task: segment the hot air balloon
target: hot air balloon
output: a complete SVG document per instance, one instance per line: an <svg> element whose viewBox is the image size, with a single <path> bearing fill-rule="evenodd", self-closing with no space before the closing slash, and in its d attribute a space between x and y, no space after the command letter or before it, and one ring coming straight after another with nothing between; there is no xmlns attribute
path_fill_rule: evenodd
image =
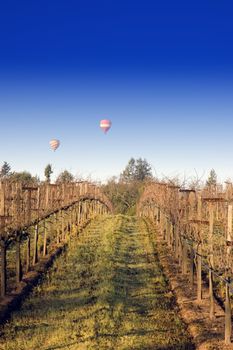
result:
<svg viewBox="0 0 233 350"><path fill-rule="evenodd" d="M105 134L108 132L111 127L112 123L110 120L104 119L106 120L101 120L100 122L100 126L102 130L103 130Z"/></svg>
<svg viewBox="0 0 233 350"><path fill-rule="evenodd" d="M49 141L51 149L54 151L59 147L60 143L60 141L56 139L52 139L51 141L50 139L50 143Z"/></svg>

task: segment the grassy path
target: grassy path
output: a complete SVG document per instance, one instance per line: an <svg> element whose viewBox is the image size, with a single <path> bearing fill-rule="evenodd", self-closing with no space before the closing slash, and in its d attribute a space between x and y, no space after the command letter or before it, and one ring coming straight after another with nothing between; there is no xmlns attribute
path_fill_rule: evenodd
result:
<svg viewBox="0 0 233 350"><path fill-rule="evenodd" d="M177 315L177 310L173 296L163 275L154 250L153 236L148 233L145 223L131 217L117 216L98 220L89 225L76 242L72 242L70 248L66 254L57 260L41 285L36 288L30 298L23 305L20 311L14 313L12 319L1 331L0 350L33 350L37 349L46 350L66 349L75 350L113 350L143 350L162 349L166 350L192 349L185 327Z"/></svg>

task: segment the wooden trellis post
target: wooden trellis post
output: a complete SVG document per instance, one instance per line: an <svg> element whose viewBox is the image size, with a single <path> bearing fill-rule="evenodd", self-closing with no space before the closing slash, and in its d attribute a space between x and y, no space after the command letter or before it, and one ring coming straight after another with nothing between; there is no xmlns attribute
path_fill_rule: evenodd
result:
<svg viewBox="0 0 233 350"><path fill-rule="evenodd" d="M26 187L23 187L23 191L27 191L25 193L25 198L26 196L24 205L25 215L25 221L28 225L31 221L31 198L32 192L31 194L31 189Z"/></svg>
<svg viewBox="0 0 233 350"><path fill-rule="evenodd" d="M179 223L177 222L174 228L175 242L175 258L178 259L179 257Z"/></svg>
<svg viewBox="0 0 233 350"><path fill-rule="evenodd" d="M30 258L31 260L31 240L30 233L28 233L27 240L26 255L26 272L29 272L30 271L31 263Z"/></svg>
<svg viewBox="0 0 233 350"><path fill-rule="evenodd" d="M59 211L55 213L54 218L55 222L56 234L56 243L59 244L60 242L60 211Z"/></svg>
<svg viewBox="0 0 233 350"><path fill-rule="evenodd" d="M163 211L161 211L160 222L160 234L163 240L164 238L165 240L164 233L164 222L165 216Z"/></svg>
<svg viewBox="0 0 233 350"><path fill-rule="evenodd" d="M64 216L65 214L63 209L61 212L61 222L62 236L62 240L64 241L66 240L66 236L65 223L65 218Z"/></svg>
<svg viewBox="0 0 233 350"><path fill-rule="evenodd" d="M70 230L70 235L73 235L73 209L71 206L69 209L69 216Z"/></svg>
<svg viewBox="0 0 233 350"><path fill-rule="evenodd" d="M170 232L170 224L169 219L166 215L166 236L165 237L166 241L168 244L169 246L169 242L170 236L169 238Z"/></svg>
<svg viewBox="0 0 233 350"><path fill-rule="evenodd" d="M197 300L200 301L202 300L202 244L200 241L197 247Z"/></svg>
<svg viewBox="0 0 233 350"><path fill-rule="evenodd" d="M79 201L79 226L82 226L83 222L83 210L82 201Z"/></svg>
<svg viewBox="0 0 233 350"><path fill-rule="evenodd" d="M227 247L226 251L227 255L227 268L231 267L230 266L230 259L232 248L232 212L233 208L232 204L228 204L228 209L227 226L227 232L226 239Z"/></svg>
<svg viewBox="0 0 233 350"><path fill-rule="evenodd" d="M7 274L6 271L7 267L6 260L6 243L3 237L2 236L0 241L1 251L1 296L2 298L5 297L6 293Z"/></svg>
<svg viewBox="0 0 233 350"><path fill-rule="evenodd" d="M5 187L3 183L1 181L0 184L0 216L3 216L4 217L6 213L5 212Z"/></svg>
<svg viewBox="0 0 233 350"><path fill-rule="evenodd" d="M60 217L60 221L61 235L61 239L64 243L65 242L67 237L66 236L66 212L63 208L63 210L61 210Z"/></svg>
<svg viewBox="0 0 233 350"><path fill-rule="evenodd" d="M196 259L197 265L197 272L196 270L197 276L197 300L200 301L202 300L202 256L201 258L202 250L202 243L200 240L197 246L197 255ZM198 220L197 221L198 230L198 234L201 238L201 234L202 214L202 198L200 193L199 192L197 202L198 200L197 207L197 216Z"/></svg>
<svg viewBox="0 0 233 350"><path fill-rule="evenodd" d="M70 229L71 231L70 224L70 211L69 207L66 211L66 219L67 233L70 239Z"/></svg>
<svg viewBox="0 0 233 350"><path fill-rule="evenodd" d="M48 226L47 228L48 222L46 225L46 220L44 220L43 231L44 229L44 233L43 248L43 256L46 256L47 254L47 236Z"/></svg>
<svg viewBox="0 0 233 350"><path fill-rule="evenodd" d="M76 205L73 205L72 209L73 215L72 213L72 218L73 230L76 235L77 228L76 213Z"/></svg>
<svg viewBox="0 0 233 350"><path fill-rule="evenodd" d="M209 225L209 237L208 241L209 245L209 263L210 267L209 272L209 288L210 308L210 318L212 321L215 317L214 306L214 298L213 283L213 279L214 259L214 249L213 242L214 236L213 238L214 230L214 204L215 204L225 200L224 199L219 197L214 197L210 198L203 198L203 200L208 202Z"/></svg>
<svg viewBox="0 0 233 350"><path fill-rule="evenodd" d="M15 224L13 225L18 229L22 226L24 222L23 221L21 210L21 198L22 188L21 184L17 183L16 183L14 187L14 193L13 210L13 215Z"/></svg>
<svg viewBox="0 0 233 350"><path fill-rule="evenodd" d="M94 211L95 219L98 215L98 201L99 200L95 199L94 204Z"/></svg>
<svg viewBox="0 0 233 350"><path fill-rule="evenodd" d="M87 200L85 200L83 204L84 210L84 225L86 223L87 219L88 212L87 209Z"/></svg>
<svg viewBox="0 0 233 350"><path fill-rule="evenodd" d="M72 236L75 232L74 233L75 227L75 214L74 207L73 205L70 209L70 215L71 231Z"/></svg>
<svg viewBox="0 0 233 350"><path fill-rule="evenodd" d="M39 228L38 224L35 225L34 238L34 244L33 259L33 265L35 265L38 261L38 234Z"/></svg>
<svg viewBox="0 0 233 350"><path fill-rule="evenodd" d="M78 226L82 225L81 224L81 201L79 201L78 204Z"/></svg>
<svg viewBox="0 0 233 350"><path fill-rule="evenodd" d="M197 198L197 218L198 220L202 220L202 200L201 195L202 194L198 193Z"/></svg>
<svg viewBox="0 0 233 350"><path fill-rule="evenodd" d="M230 298L229 285L230 281L228 278L228 283L226 283L226 289L225 306L225 344L227 345L231 344L231 334L232 330L231 319L231 307Z"/></svg>
<svg viewBox="0 0 233 350"><path fill-rule="evenodd" d="M156 203L157 207L158 216L157 219L157 225L161 224L160 223L160 221L161 213L160 208Z"/></svg>
<svg viewBox="0 0 233 350"><path fill-rule="evenodd" d="M172 220L171 219L170 226L170 247L172 250L173 252L174 250L174 224Z"/></svg>
<svg viewBox="0 0 233 350"><path fill-rule="evenodd" d="M231 310L230 293L229 288L230 278L228 275L230 267L230 258L232 247L232 208L233 210L232 203L228 204L228 208L227 229L227 244L226 251L227 255L226 278L228 282L226 285L225 307L225 342L227 345L231 344L231 334L232 330L231 319Z"/></svg>
<svg viewBox="0 0 233 350"><path fill-rule="evenodd" d="M190 221L196 225L195 230L199 239L199 241L197 245L196 254L196 267L197 285L197 300L200 301L202 300L202 249L201 226L205 224L205 225L209 223L208 221L202 220L196 219L198 220L192 220ZM200 217L200 215L197 216Z"/></svg>
<svg viewBox="0 0 233 350"><path fill-rule="evenodd" d="M90 217L90 218L94 218L94 201L92 200L91 199L89 209L90 215L89 213Z"/></svg>
<svg viewBox="0 0 233 350"><path fill-rule="evenodd" d="M211 202L209 202L209 250L210 248L209 257L209 261L211 269L209 271L209 287L210 307L210 319L213 320L215 316L214 309L214 301L213 282L213 274L212 269L214 268L214 264L213 245L213 232L214 218L213 203Z"/></svg>
<svg viewBox="0 0 233 350"><path fill-rule="evenodd" d="M188 253L187 244L185 240L186 239L183 239L182 246L182 273L185 274L187 273L188 255Z"/></svg>
<svg viewBox="0 0 233 350"><path fill-rule="evenodd" d="M190 286L193 290L194 282L194 260L195 256L194 251L192 245L190 248L190 261L189 274L189 278Z"/></svg>
<svg viewBox="0 0 233 350"><path fill-rule="evenodd" d="M70 240L71 227L70 226L70 209L69 207L66 211L66 220L67 234Z"/></svg>
<svg viewBox="0 0 233 350"><path fill-rule="evenodd" d="M22 265L21 260L20 245L21 237L20 239L20 234L18 231L16 239L16 282L19 283L22 279Z"/></svg>
<svg viewBox="0 0 233 350"><path fill-rule="evenodd" d="M46 184L45 189L45 207L46 213L49 209L50 203L50 185L48 184Z"/></svg>

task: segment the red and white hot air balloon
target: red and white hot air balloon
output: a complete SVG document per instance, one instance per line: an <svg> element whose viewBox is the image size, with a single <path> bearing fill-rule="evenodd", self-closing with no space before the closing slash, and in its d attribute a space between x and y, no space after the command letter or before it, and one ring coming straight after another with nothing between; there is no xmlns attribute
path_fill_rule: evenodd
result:
<svg viewBox="0 0 233 350"><path fill-rule="evenodd" d="M59 147L60 143L60 141L56 139L52 139L51 141L50 139L50 143L49 141L51 149L54 151Z"/></svg>
<svg viewBox="0 0 233 350"><path fill-rule="evenodd" d="M100 123L100 128L104 131L105 135L109 130L111 128L112 122L110 120L104 119L105 120L101 120Z"/></svg>

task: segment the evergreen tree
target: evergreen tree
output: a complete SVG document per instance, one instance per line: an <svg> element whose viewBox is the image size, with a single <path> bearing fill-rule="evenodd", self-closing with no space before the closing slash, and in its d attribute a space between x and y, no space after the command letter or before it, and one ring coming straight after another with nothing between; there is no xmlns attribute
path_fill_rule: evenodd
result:
<svg viewBox="0 0 233 350"><path fill-rule="evenodd" d="M46 178L46 180L49 184L51 180L51 174L53 173L52 166L53 165L49 164L45 167L44 174Z"/></svg>
<svg viewBox="0 0 233 350"><path fill-rule="evenodd" d="M131 158L128 163L125 169L122 173L121 175L121 179L126 182L129 182L133 180L134 179L136 168L135 170L136 164L136 162L134 158Z"/></svg>
<svg viewBox="0 0 233 350"><path fill-rule="evenodd" d="M217 184L217 175L214 169L211 169L208 179L206 182L206 186L216 186Z"/></svg>
<svg viewBox="0 0 233 350"><path fill-rule="evenodd" d="M4 178L10 175L11 168L9 164L5 161L4 162L1 168L0 173L0 178Z"/></svg>
<svg viewBox="0 0 233 350"><path fill-rule="evenodd" d="M121 181L126 182L139 181L143 181L147 179L152 178L152 170L150 164L146 161L148 160L140 158L136 160L133 158L131 158L128 163L125 169L120 176Z"/></svg>
<svg viewBox="0 0 233 350"><path fill-rule="evenodd" d="M152 170L150 165L146 160L146 159L139 158L136 163L135 171L135 175L134 176L136 181L142 181L146 179L152 178Z"/></svg>

